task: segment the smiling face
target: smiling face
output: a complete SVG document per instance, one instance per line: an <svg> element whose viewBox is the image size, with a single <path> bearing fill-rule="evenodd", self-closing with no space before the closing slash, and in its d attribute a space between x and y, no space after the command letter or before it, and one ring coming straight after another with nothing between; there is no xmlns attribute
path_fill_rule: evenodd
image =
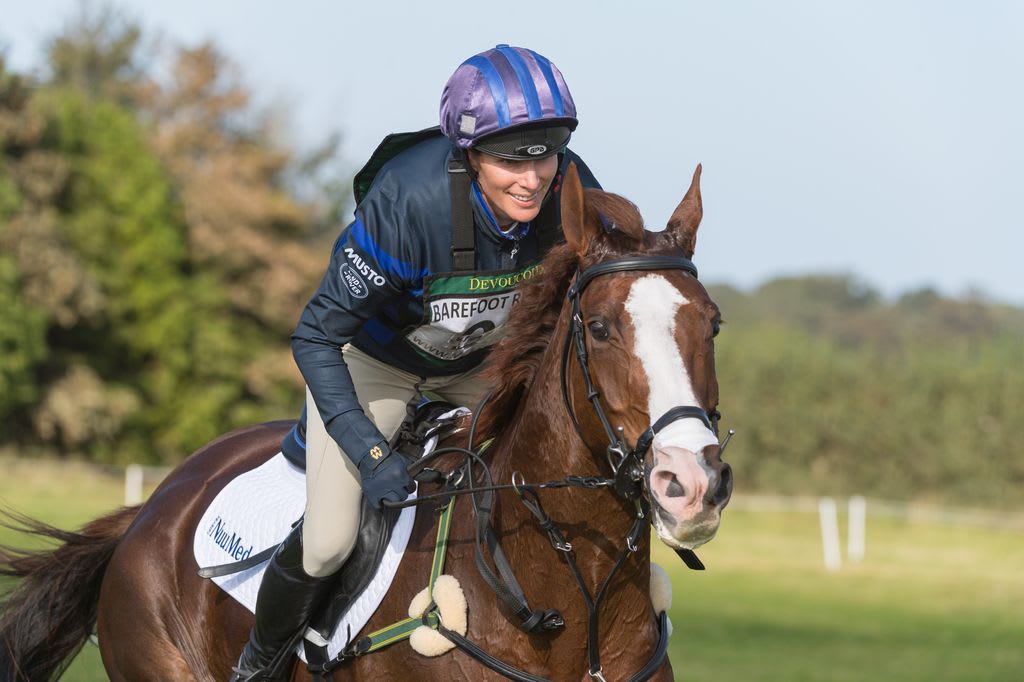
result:
<svg viewBox="0 0 1024 682"><path fill-rule="evenodd" d="M469 154L470 163L477 174L477 183L500 227L506 228L515 222L528 222L536 218L558 168L558 156L554 155L538 160L513 161L471 150Z"/></svg>

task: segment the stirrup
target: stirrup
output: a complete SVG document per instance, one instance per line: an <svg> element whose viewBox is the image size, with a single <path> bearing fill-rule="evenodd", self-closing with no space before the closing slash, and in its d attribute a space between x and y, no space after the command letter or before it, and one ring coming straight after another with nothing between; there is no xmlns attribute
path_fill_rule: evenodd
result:
<svg viewBox="0 0 1024 682"><path fill-rule="evenodd" d="M292 638L276 655L272 660L263 665L257 664L245 664L246 658L252 658L249 645L247 644L237 664L232 667L232 675L228 682L285 682L290 678L291 670L287 665L293 651L302 638L304 629Z"/></svg>
<svg viewBox="0 0 1024 682"><path fill-rule="evenodd" d="M240 657L236 665L232 667L232 674L228 682L263 682L274 679L273 674L274 660L264 666L252 660L254 657L249 644L247 644Z"/></svg>
<svg viewBox="0 0 1024 682"><path fill-rule="evenodd" d="M306 631L305 627L288 640L270 661L261 663L258 658L252 651L248 642L238 661L232 668L232 675L227 682L286 682L290 679L292 671L290 664L293 660L296 648L303 639Z"/></svg>
<svg viewBox="0 0 1024 682"><path fill-rule="evenodd" d="M229 679L229 682L254 682L256 678L253 676L260 674L260 672L252 673L244 671L237 666L233 666L232 669L232 675Z"/></svg>
<svg viewBox="0 0 1024 682"><path fill-rule="evenodd" d="M264 670L250 671L242 670L236 666L231 669L233 673L228 682L268 682L272 680L284 678L275 678L271 676L267 677L268 673Z"/></svg>
<svg viewBox="0 0 1024 682"><path fill-rule="evenodd" d="M257 676L262 674L262 671L258 671L254 672L241 669L238 665L232 667L232 675L229 679L229 682L255 682L259 679Z"/></svg>

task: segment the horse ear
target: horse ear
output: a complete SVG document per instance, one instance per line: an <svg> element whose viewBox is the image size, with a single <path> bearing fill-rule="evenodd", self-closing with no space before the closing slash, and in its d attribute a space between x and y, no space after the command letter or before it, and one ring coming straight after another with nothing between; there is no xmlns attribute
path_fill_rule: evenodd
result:
<svg viewBox="0 0 1024 682"><path fill-rule="evenodd" d="M575 163L570 163L563 178L560 199L560 206L562 229L568 244L581 257L585 255L590 242L597 232L597 228L586 224L584 204L584 192Z"/></svg>
<svg viewBox="0 0 1024 682"><path fill-rule="evenodd" d="M695 248L696 236L703 214L700 187L700 179L702 166L698 164L693 175L691 184L685 196L672 215L668 222L666 232L671 236L687 258L692 258Z"/></svg>

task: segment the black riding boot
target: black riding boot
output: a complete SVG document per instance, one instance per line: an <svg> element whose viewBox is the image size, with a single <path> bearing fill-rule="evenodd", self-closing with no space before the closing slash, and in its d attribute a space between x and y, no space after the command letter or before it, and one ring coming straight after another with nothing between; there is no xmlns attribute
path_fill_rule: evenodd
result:
<svg viewBox="0 0 1024 682"><path fill-rule="evenodd" d="M301 523L292 531L272 557L260 585L255 613L256 621L247 644L229 682L272 681L287 680L290 671L285 668L292 651L300 640L319 600L329 583L330 578L317 578L307 575L302 565Z"/></svg>

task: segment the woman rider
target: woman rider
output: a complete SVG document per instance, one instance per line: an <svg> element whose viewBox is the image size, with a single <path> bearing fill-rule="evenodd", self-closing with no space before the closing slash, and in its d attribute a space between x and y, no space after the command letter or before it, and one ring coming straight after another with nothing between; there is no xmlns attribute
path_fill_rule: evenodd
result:
<svg viewBox="0 0 1024 682"><path fill-rule="evenodd" d="M584 163L565 146L577 124L575 105L560 72L549 60L531 50L501 45L467 59L453 74L442 92L439 133L422 135L423 139L383 164L356 210L355 220L342 231L319 289L305 308L292 339L293 354L307 385L305 419L285 438L283 449L299 447L305 435L307 500L301 532L293 532L272 557L259 590L255 625L231 680L279 679L298 632L306 626L319 598L355 546L362 498L379 510L383 501L403 501L415 488L401 456L392 454L387 443L402 423L410 399L427 390L457 405L474 406L488 390L477 374L489 346L495 342L516 296L515 285L533 275L545 248L561 238L558 213L560 177L570 161L576 163L584 186L599 187Z"/></svg>

